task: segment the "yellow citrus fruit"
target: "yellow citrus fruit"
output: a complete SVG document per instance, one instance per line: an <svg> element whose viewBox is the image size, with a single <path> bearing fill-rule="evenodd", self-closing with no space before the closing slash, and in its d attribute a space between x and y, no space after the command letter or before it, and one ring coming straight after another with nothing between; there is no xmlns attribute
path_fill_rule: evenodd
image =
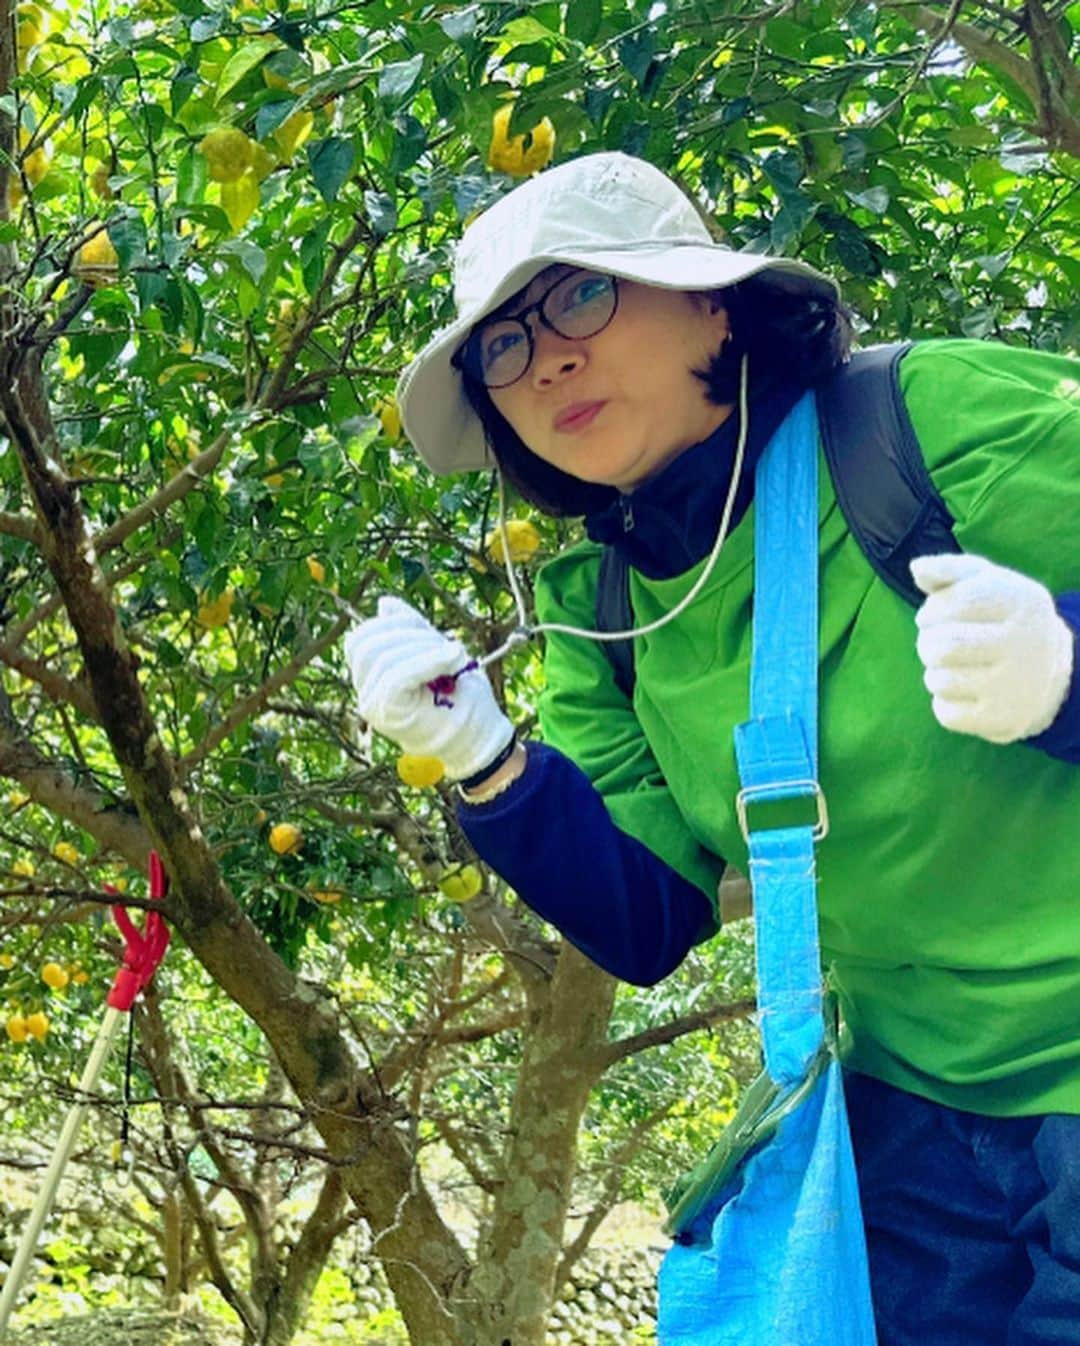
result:
<svg viewBox="0 0 1080 1346"><path fill-rule="evenodd" d="M78 863L80 857L78 851L75 846L68 842L60 841L55 844L52 849L53 856L64 863L74 866Z"/></svg>
<svg viewBox="0 0 1080 1346"><path fill-rule="evenodd" d="M273 138L284 160L291 160L295 152L310 137L315 120L311 111L301 110L288 116L273 132Z"/></svg>
<svg viewBox="0 0 1080 1346"><path fill-rule="evenodd" d="M45 176L49 168L51 157L50 153L45 144L41 142L32 151L21 158L21 171L32 186L36 186ZM20 128L20 146L24 151L34 138L25 128Z"/></svg>
<svg viewBox="0 0 1080 1346"><path fill-rule="evenodd" d="M490 167L516 177L528 176L544 168L553 156L555 141L555 130L547 116L531 128L528 146L524 133L510 138L508 132L512 114L512 104L501 105L494 115L492 123L492 136L489 148L488 163Z"/></svg>
<svg viewBox="0 0 1080 1346"><path fill-rule="evenodd" d="M465 864L447 872L439 881L438 885L445 897L456 902L465 902L473 899L481 892L483 885L482 875L475 865Z"/></svg>
<svg viewBox="0 0 1080 1346"><path fill-rule="evenodd" d="M325 582L326 574L324 565L315 557L309 556L306 560L306 564L311 577L316 583L321 584Z"/></svg>
<svg viewBox="0 0 1080 1346"><path fill-rule="evenodd" d="M72 266L73 274L83 282L95 288L110 284L118 278L119 258L106 230L103 229L81 245Z"/></svg>
<svg viewBox="0 0 1080 1346"><path fill-rule="evenodd" d="M22 169L32 186L37 185L47 173L50 162L50 155L44 145L38 147L22 160Z"/></svg>
<svg viewBox="0 0 1080 1346"><path fill-rule="evenodd" d="M418 788L434 786L442 779L445 773L444 763L438 757L404 753L399 756L396 762L396 768L399 778L407 785Z"/></svg>
<svg viewBox="0 0 1080 1346"><path fill-rule="evenodd" d="M28 1015L25 1022L27 1031L40 1042L44 1041L49 1029L49 1020L47 1015L40 1011Z"/></svg>
<svg viewBox="0 0 1080 1346"><path fill-rule="evenodd" d="M47 18L36 4L26 3L18 6L16 11L17 21L17 66L19 73L27 73L31 51L44 40L47 30Z"/></svg>
<svg viewBox="0 0 1080 1346"><path fill-rule="evenodd" d="M321 904L333 904L341 901L344 895L343 891L338 889L311 890L311 896L313 900Z"/></svg>
<svg viewBox="0 0 1080 1346"><path fill-rule="evenodd" d="M256 143L253 152L253 157L251 169L257 181L261 183L278 165L279 161L276 156L262 144Z"/></svg>
<svg viewBox="0 0 1080 1346"><path fill-rule="evenodd" d="M89 979L89 975L85 970L81 969L72 973L71 979L74 985L84 985L88 983Z"/></svg>
<svg viewBox="0 0 1080 1346"><path fill-rule="evenodd" d="M209 175L213 181L224 184L235 182L252 166L254 158L254 142L240 129L233 127L220 127L206 134L198 145L207 161Z"/></svg>
<svg viewBox="0 0 1080 1346"><path fill-rule="evenodd" d="M88 185L91 193L99 199L106 201L113 199L115 194L110 184L110 170L106 165L102 164L97 166L89 176Z"/></svg>
<svg viewBox="0 0 1080 1346"><path fill-rule="evenodd" d="M303 834L301 829L292 823L282 822L275 825L271 830L269 837L269 844L278 855L295 854L299 852L303 844Z"/></svg>
<svg viewBox="0 0 1080 1346"><path fill-rule="evenodd" d="M271 343L278 348L287 345L298 325L308 317L308 306L291 298L284 298L278 304L276 317L271 328Z"/></svg>
<svg viewBox="0 0 1080 1346"><path fill-rule="evenodd" d="M14 966L14 956L8 953L0 954L0 969L9 970Z"/></svg>
<svg viewBox="0 0 1080 1346"><path fill-rule="evenodd" d="M259 180L253 168L248 168L234 180L224 181L221 187L221 204L234 233L239 232L259 207L261 199Z"/></svg>
<svg viewBox="0 0 1080 1346"><path fill-rule="evenodd" d="M380 400L375 409L375 413L379 420L383 433L390 441L395 442L400 439L402 431L402 421L399 408L395 398Z"/></svg>
<svg viewBox="0 0 1080 1346"><path fill-rule="evenodd" d="M70 979L68 971L61 965L54 961L45 963L41 970L41 979L49 987L54 990L60 990L67 986Z"/></svg>
<svg viewBox="0 0 1080 1346"><path fill-rule="evenodd" d="M511 519L506 522L506 532L511 560L516 563L528 560L537 550L540 544L540 536L535 526L529 520ZM486 550L491 559L499 564L505 564L504 546L501 531L497 528L490 532L485 541Z"/></svg>
<svg viewBox="0 0 1080 1346"><path fill-rule="evenodd" d="M197 614L197 620L199 624L208 629L214 629L225 625L230 617L235 597L234 591L226 588L217 598L204 602L199 608Z"/></svg>
<svg viewBox="0 0 1080 1346"><path fill-rule="evenodd" d="M35 874L35 867L31 861L25 858L20 858L15 860L11 867L11 874L22 877L33 877Z"/></svg>
<svg viewBox="0 0 1080 1346"><path fill-rule="evenodd" d="M9 1039L15 1043L23 1043L27 1040L28 1034L27 1019L17 1010L7 1018L5 1026Z"/></svg>

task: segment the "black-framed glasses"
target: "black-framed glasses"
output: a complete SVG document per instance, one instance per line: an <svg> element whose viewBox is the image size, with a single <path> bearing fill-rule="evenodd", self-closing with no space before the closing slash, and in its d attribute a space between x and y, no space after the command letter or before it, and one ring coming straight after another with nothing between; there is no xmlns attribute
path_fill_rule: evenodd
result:
<svg viewBox="0 0 1080 1346"><path fill-rule="evenodd" d="M534 312L541 323L559 336L579 340L595 336L610 323L619 302L616 277L585 270L575 270L557 280L533 303L512 316L492 318L478 325L452 358L452 365L489 389L505 388L520 379L530 367L534 351L533 331L527 320Z"/></svg>

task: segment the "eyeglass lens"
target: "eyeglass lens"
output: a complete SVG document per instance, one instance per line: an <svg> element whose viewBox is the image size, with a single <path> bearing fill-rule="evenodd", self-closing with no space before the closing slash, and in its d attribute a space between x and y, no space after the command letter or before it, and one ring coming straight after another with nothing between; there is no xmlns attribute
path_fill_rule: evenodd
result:
<svg viewBox="0 0 1080 1346"><path fill-rule="evenodd" d="M560 280L536 303L515 316L492 321L478 330L470 344L475 368L487 388L503 388L523 377L532 359L533 338L525 319L532 311L538 312L542 322L559 335L571 339L584 339L595 335L607 325L614 314L617 300L616 282L613 277L585 271L575 271Z"/></svg>

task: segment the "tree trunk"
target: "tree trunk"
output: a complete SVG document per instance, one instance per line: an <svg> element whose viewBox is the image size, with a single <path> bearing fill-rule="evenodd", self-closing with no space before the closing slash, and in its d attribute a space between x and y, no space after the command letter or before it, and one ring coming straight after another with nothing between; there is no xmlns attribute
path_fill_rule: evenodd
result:
<svg viewBox="0 0 1080 1346"><path fill-rule="evenodd" d="M164 1297L166 1308L172 1312L178 1309L181 1296L186 1288L184 1282L183 1215L180 1196L177 1188L165 1188L162 1205L163 1251L165 1268Z"/></svg>
<svg viewBox="0 0 1080 1346"><path fill-rule="evenodd" d="M497 1191L490 1225L481 1237L476 1269L460 1302L465 1346L543 1346L553 1301L576 1162L579 1124L598 1074L615 992L615 980L566 944L543 1003L527 1035L511 1108L510 1135L502 1181Z"/></svg>

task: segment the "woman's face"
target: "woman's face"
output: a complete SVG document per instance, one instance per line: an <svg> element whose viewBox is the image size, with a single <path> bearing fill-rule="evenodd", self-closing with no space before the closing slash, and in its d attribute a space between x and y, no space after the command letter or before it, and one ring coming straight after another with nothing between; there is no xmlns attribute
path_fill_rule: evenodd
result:
<svg viewBox="0 0 1080 1346"><path fill-rule="evenodd" d="M533 339L533 358L526 372L510 386L489 390L493 403L529 449L549 463L583 480L631 491L685 449L705 439L732 411L707 401L705 387L692 371L706 369L729 333L727 313L706 295L661 289L619 279L617 310L607 327L584 339L564 338L539 321L535 313L528 317ZM575 268L560 265L547 268L523 290L503 313L510 316L540 298L548 287Z"/></svg>

